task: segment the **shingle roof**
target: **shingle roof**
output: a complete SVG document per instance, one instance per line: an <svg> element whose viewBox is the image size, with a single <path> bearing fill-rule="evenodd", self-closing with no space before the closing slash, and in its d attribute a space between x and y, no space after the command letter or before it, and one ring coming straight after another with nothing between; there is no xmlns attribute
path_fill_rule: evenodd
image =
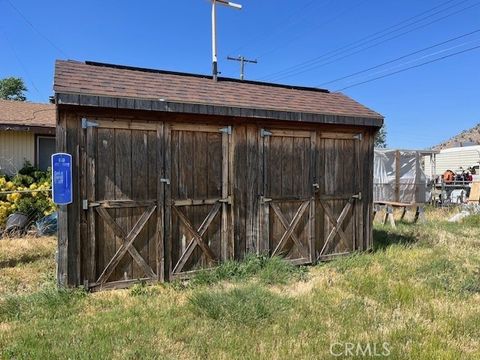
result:
<svg viewBox="0 0 480 360"><path fill-rule="evenodd" d="M56 118L55 105L51 104L44 104L19 101L5 100L0 100L0 125L7 125L27 127L36 127L55 128L56 124Z"/></svg>
<svg viewBox="0 0 480 360"><path fill-rule="evenodd" d="M384 119L381 115L341 93L331 93L321 89L298 87L220 78L215 83L210 76L206 76L133 68L95 63L58 60L56 63L54 89L57 94L70 94L91 95L118 98L128 98L204 105L208 105L248 109L257 109L296 113L303 113L344 116L375 119Z"/></svg>

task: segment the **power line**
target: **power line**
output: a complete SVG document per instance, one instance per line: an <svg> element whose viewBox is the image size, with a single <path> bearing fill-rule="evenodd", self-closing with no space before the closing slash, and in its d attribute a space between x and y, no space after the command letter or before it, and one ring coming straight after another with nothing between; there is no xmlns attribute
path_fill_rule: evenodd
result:
<svg viewBox="0 0 480 360"><path fill-rule="evenodd" d="M277 77L276 80L282 79L297 75L322 67L329 65L362 52L387 42L390 41L417 30L428 26L455 15L459 13L469 9L480 5L480 2L459 10L455 12L436 19L432 21L401 33L394 36L355 51L333 59L329 61L322 63L294 73L289 75L285 75L280 77Z"/></svg>
<svg viewBox="0 0 480 360"><path fill-rule="evenodd" d="M319 28L323 27L326 25L331 23L340 18L349 12L367 1L368 0L360 0L358 3L353 6L351 6L337 14L337 15L332 17L325 21L321 22ZM279 46L275 47L262 53L261 53L259 57L263 57L268 54L272 53L278 50L279 49L285 49L286 45L293 43L295 40L299 39L302 35L300 34L296 36L287 41L281 42L283 43ZM450 0L448 1L452 1L454 0ZM467 1L469 0L464 0Z"/></svg>
<svg viewBox="0 0 480 360"><path fill-rule="evenodd" d="M480 45L473 47L460 51L438 58L422 63L402 69L394 72L377 77L364 81L353 84L334 91L338 92L354 87L381 79L392 76L396 74L404 72L412 69L417 68L433 63L452 57L458 55L478 49L480 49Z"/></svg>
<svg viewBox="0 0 480 360"><path fill-rule="evenodd" d="M41 93L35 84L29 72L21 59L18 55L14 47L12 42L9 39L5 32L1 27L0 29L1 33L2 33L14 56L22 69L27 78L27 79L31 84L35 91L41 96L43 95Z"/></svg>
<svg viewBox="0 0 480 360"><path fill-rule="evenodd" d="M6 0L6 1L10 6L13 10L15 10L22 19L39 35L45 40L54 48L65 57L68 58L68 55L59 47L45 35L39 30L35 27L31 21L29 21L27 17L15 6L13 4L10 0Z"/></svg>
<svg viewBox="0 0 480 360"><path fill-rule="evenodd" d="M427 47L396 58L374 66L360 71L355 72L351 74L329 81L322 83L318 85L319 87L323 86L343 80L347 79L352 77L381 67L398 61L419 53L457 40L474 34L480 32L480 29L478 29L473 31L441 42Z"/></svg>
<svg viewBox="0 0 480 360"><path fill-rule="evenodd" d="M251 48L251 45L257 43L261 40L268 39L272 38L275 32L279 29L283 31L294 24L296 24L299 20L297 15L315 3L318 3L318 0L310 0L308 3L298 9L278 23L273 30L265 34L260 36L256 36L253 41L245 42L240 46L229 52L233 53L237 53L245 48ZM325 3L331 2L333 0L326 0Z"/></svg>
<svg viewBox="0 0 480 360"><path fill-rule="evenodd" d="M396 29L391 31L388 31L403 24L437 9L453 1L449 0L442 4L402 21L394 25L363 38L357 41L323 54L307 61L301 63L265 76L259 79L274 78L284 78L299 74L323 66L327 65L350 56L392 40L440 21L476 6L480 4L478 3L451 13L427 23L388 38L369 46L337 58L341 54L355 49L393 33L424 21L445 11L469 1L470 0L464 0L456 4L436 12ZM328 60L333 58L333 60L316 66L314 65L324 60ZM375 36L382 33L384 34L380 36Z"/></svg>
<svg viewBox="0 0 480 360"><path fill-rule="evenodd" d="M389 68L367 75L369 76L373 76L394 70L401 67L409 64L414 63L427 58L444 53L457 48L462 47L469 44L475 43L479 41L479 39L476 39L476 40L464 42L462 43L442 50L427 54L418 58L401 63Z"/></svg>
<svg viewBox="0 0 480 360"><path fill-rule="evenodd" d="M282 79L297 75L332 64L339 61L357 54L395 39L438 22L480 5L480 2L479 2L446 15L426 23L400 33L368 46L364 47L352 52L346 54L339 57L335 57L341 54L331 56L326 58L327 61L317 65L313 63L307 66L303 66L303 69L291 70L288 75L284 75L279 77L277 75L276 80ZM408 26L413 25L426 19L425 18L418 21L408 25ZM366 44L362 44L358 46L354 47L348 50L352 50L359 47L359 46L368 44L368 41ZM321 59L314 62L316 63L320 62ZM394 31L401 30L398 29ZM372 40L379 39L377 38Z"/></svg>
<svg viewBox="0 0 480 360"><path fill-rule="evenodd" d="M411 26L426 19L426 18L437 15L438 13L431 14L423 18L409 24L401 28L398 28L399 26L433 11L450 3L455 0L448 0L441 4L407 19L403 20L396 24L371 34L356 41L350 43L338 48L327 52L319 56L296 65L291 66L285 69L263 77L260 79L275 77L283 73L287 74L296 71L301 68L309 67L325 58L329 59L338 55L337 53L342 53L353 49L383 37L393 32L396 32L406 27ZM452 7L440 10L440 12L448 10ZM460 4L469 1L470 0L463 0ZM376 36L382 34L383 32L384 34L380 36ZM458 6L458 3L453 6ZM396 30L389 31L389 30L394 29Z"/></svg>

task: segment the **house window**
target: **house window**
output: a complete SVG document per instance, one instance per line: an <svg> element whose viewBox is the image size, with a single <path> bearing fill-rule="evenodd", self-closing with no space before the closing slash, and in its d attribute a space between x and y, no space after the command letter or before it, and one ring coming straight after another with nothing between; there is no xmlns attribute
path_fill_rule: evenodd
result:
<svg viewBox="0 0 480 360"><path fill-rule="evenodd" d="M51 166L51 157L55 152L56 148L56 144L55 137L49 136L37 136L36 153L36 164L39 169L43 170L47 170L47 168Z"/></svg>

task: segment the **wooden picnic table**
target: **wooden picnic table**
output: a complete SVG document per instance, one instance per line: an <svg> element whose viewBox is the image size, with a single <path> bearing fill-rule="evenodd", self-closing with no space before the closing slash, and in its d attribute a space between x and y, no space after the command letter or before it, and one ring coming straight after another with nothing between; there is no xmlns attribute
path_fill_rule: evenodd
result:
<svg viewBox="0 0 480 360"><path fill-rule="evenodd" d="M374 207L373 218L375 218L377 212L384 208L386 209L385 214L383 222L385 226L388 222L394 229L396 226L394 215L394 208L402 208L402 214L399 221L403 221L409 209L415 210L414 224L415 223L422 219L424 215L424 211L423 204L413 203L405 203L390 201L374 201Z"/></svg>

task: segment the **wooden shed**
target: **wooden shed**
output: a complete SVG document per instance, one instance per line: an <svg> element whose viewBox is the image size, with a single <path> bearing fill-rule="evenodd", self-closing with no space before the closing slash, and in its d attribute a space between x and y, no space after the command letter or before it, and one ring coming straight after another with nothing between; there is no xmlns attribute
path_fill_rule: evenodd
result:
<svg viewBox="0 0 480 360"><path fill-rule="evenodd" d="M340 255L372 248L372 207L374 135L383 122L382 116L342 94L319 89L220 78L216 81L207 76L87 62L57 61L54 87L58 118L57 129L57 150L72 154L74 163L74 203L59 208L58 282L62 286L85 285L92 290L126 286L137 281L166 281L190 276L199 269L210 267L228 259L241 259L248 253L282 256L296 264L309 264Z"/></svg>

